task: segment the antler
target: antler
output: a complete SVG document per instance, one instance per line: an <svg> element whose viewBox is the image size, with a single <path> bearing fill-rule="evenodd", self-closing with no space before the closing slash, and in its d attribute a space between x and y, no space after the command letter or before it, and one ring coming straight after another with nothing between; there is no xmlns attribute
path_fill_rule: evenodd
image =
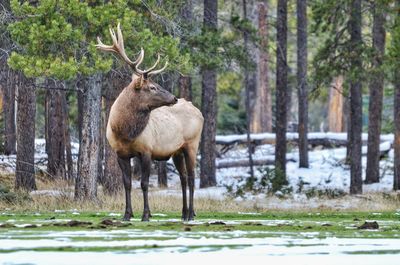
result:
<svg viewBox="0 0 400 265"><path fill-rule="evenodd" d="M138 66L143 62L144 56L144 51L142 47L138 58L133 62L127 57L124 47L124 42L123 37L120 26L120 23L118 23L117 30L117 36L112 28L109 29L110 33L113 43L112 45L106 45L102 43L101 38L97 37L98 44L95 46L99 49L103 51L115 52L137 73L144 76L145 78L151 75L154 75L160 73L165 70L168 64L168 60L165 64L164 67L158 70L153 71L159 63L160 59L159 53L157 60L153 66L145 70L138 69Z"/></svg>

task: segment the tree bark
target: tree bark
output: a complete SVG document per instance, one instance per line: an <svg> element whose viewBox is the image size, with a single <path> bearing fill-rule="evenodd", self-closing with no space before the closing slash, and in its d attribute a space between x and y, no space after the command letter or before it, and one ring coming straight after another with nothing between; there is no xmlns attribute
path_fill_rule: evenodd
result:
<svg viewBox="0 0 400 265"><path fill-rule="evenodd" d="M168 173L166 161L159 161L157 162L158 176L158 185L161 189L162 188L168 187L168 180L167 171ZM162 87L168 91L172 93L172 86L173 88L172 80L172 76L170 75L165 75L166 78L165 78L161 84Z"/></svg>
<svg viewBox="0 0 400 265"><path fill-rule="evenodd" d="M400 54L397 54L397 59L394 64L393 69L394 73L394 125L395 129L394 148L394 171L393 188L395 191L400 190L400 62ZM397 32L397 34L392 34L395 36L400 36L400 0L397 0L396 3L397 10L397 15L395 21L395 26L393 31ZM400 42L398 38L394 38L392 45L397 52L400 51Z"/></svg>
<svg viewBox="0 0 400 265"><path fill-rule="evenodd" d="M48 89L46 93L46 150L48 158L47 169L48 174L53 177L65 178L65 141L64 137L65 131L64 119L63 99L66 96L64 91L53 89ZM51 86L56 87L53 84L48 81L47 83L49 87Z"/></svg>
<svg viewBox="0 0 400 265"><path fill-rule="evenodd" d="M259 76L258 75L258 68L259 50L256 44L250 37L249 33L244 29L245 48L248 58L249 63L246 67L245 72L245 82L246 96L248 93L249 99L248 97L249 103L247 109L247 114L249 121L249 131L252 133L257 133L261 132L261 98L260 87L258 83ZM243 0L243 9L244 19L248 21L250 25L256 26L258 22L259 13L258 9L257 0Z"/></svg>
<svg viewBox="0 0 400 265"><path fill-rule="evenodd" d="M362 169L361 158L362 140L361 136L362 130L362 88L360 72L362 69L362 64L360 56L357 52L360 48L362 44L361 25L361 0L353 0L351 7L350 27L351 43L351 48L354 54L351 60L351 67L354 74L351 80L350 87L350 115L351 121L350 144L350 169L351 173L350 190L351 194L362 194Z"/></svg>
<svg viewBox="0 0 400 265"><path fill-rule="evenodd" d="M105 141L104 160L104 170L103 179L104 179L103 183L104 191L108 194L115 194L119 193L122 189L122 173L118 163L118 158L116 153L112 149L108 141ZM108 121L110 110L116 98L105 97L105 116L106 121ZM107 126L107 124L104 125Z"/></svg>
<svg viewBox="0 0 400 265"><path fill-rule="evenodd" d="M257 79L256 72L250 68L253 66L246 65L244 71L245 79L244 77L244 82L246 98L245 100L246 104L246 127L248 156L250 173L250 178L254 180L254 174L253 159L252 155L254 151L253 150L253 146L250 139L250 132L260 132L260 122L259 124L260 117L260 112L258 107L257 109L257 104L254 104L257 82L256 84ZM244 44L244 48L248 53L248 60L254 63L252 54L251 54L249 42L249 34L246 30L243 32ZM249 20L248 19L247 14L247 1L243 0L243 16L245 21Z"/></svg>
<svg viewBox="0 0 400 265"><path fill-rule="evenodd" d="M187 36L190 36L191 32L193 29L193 0L185 0L184 5L183 3L182 8L180 11L180 16L182 20L182 26L185 31L181 39L181 44L182 48L187 48L192 53L192 48L188 47L187 40ZM188 75L180 75L178 83L179 83L179 97L187 100L192 102L192 82L190 74Z"/></svg>
<svg viewBox="0 0 400 265"><path fill-rule="evenodd" d="M385 14L382 7L375 1L373 10L374 14L373 27L373 48L375 53L373 59L373 71L369 86L369 107L368 130L368 154L367 156L366 183L375 183L379 182L379 148L381 129L382 112L383 102L384 78L384 73L382 69L385 50L385 36L386 34L384 26L385 22Z"/></svg>
<svg viewBox="0 0 400 265"><path fill-rule="evenodd" d="M3 92L3 112L4 134L4 154L8 155L12 154L16 154L16 126L15 119L16 121L15 110L15 95L16 87L18 79L18 73L12 70L8 67L7 62L8 57L6 53L11 50L12 45L11 38L5 27L3 27L3 31L1 32L0 45L1 48L0 53L0 86ZM3 12L10 12L10 1L1 1L1 7L4 8Z"/></svg>
<svg viewBox="0 0 400 265"><path fill-rule="evenodd" d="M259 71L259 83L258 88L260 104L260 132L272 132L272 99L271 90L269 84L269 69L268 40L268 25L267 23L268 7L267 3L260 2L258 5L259 12L258 23L258 33L260 38L259 61L258 67Z"/></svg>
<svg viewBox="0 0 400 265"><path fill-rule="evenodd" d="M185 75L181 75L179 78L179 98L183 98L187 100L188 101L192 101L192 81L191 76Z"/></svg>
<svg viewBox="0 0 400 265"><path fill-rule="evenodd" d="M165 161L158 161L157 167L158 175L158 186L161 188L167 188L168 186L167 169L167 162Z"/></svg>
<svg viewBox="0 0 400 265"><path fill-rule="evenodd" d="M79 151L78 172L75 187L75 198L81 200L87 200L92 201L97 198L97 179L99 174L98 169L99 171L99 139L101 112L101 81L102 79L100 74L95 74L95 75L88 77L86 81L82 105L82 138L80 144Z"/></svg>
<svg viewBox="0 0 400 265"><path fill-rule="evenodd" d="M283 182L287 182L286 177L286 149L287 151L286 142L287 120L287 114L288 82L287 75L288 71L287 62L287 0L278 0L277 13L277 60L276 83L276 122L275 126L276 130L275 163L275 167L277 171L283 179Z"/></svg>
<svg viewBox="0 0 400 265"><path fill-rule="evenodd" d="M299 167L305 168L309 168L308 149L308 141L307 137L308 129L308 98L307 75L307 0L297 0L297 75L298 97L299 107L298 111L299 119L298 131L299 135Z"/></svg>
<svg viewBox="0 0 400 265"><path fill-rule="evenodd" d="M22 74L18 74L18 88L17 133L17 154L16 169L15 188L18 190L22 190L29 191L36 190L34 163L35 131L36 98L35 91L29 80L25 78Z"/></svg>
<svg viewBox="0 0 400 265"><path fill-rule="evenodd" d="M4 66L3 71L6 80L3 83L3 97L3 102L4 132L4 151L5 155L16 154L16 127L15 118L16 120L15 113L15 93L18 80L18 74L10 69L6 66Z"/></svg>
<svg viewBox="0 0 400 265"><path fill-rule="evenodd" d="M397 68L393 71L395 71L395 76L394 81L395 79L394 88L394 124L395 128L394 149L394 173L393 188L396 192L396 190L400 190L400 68ZM399 5L400 7L400 2Z"/></svg>
<svg viewBox="0 0 400 265"><path fill-rule="evenodd" d="M344 106L343 89L343 76L337 76L333 81L330 88L329 99L328 122L328 127L330 132L343 132L344 128L343 123L344 119L343 110Z"/></svg>
<svg viewBox="0 0 400 265"><path fill-rule="evenodd" d="M69 110L67 101L67 97L66 96L62 98L62 102L64 115L64 143L65 147L66 163L66 178L69 182L74 180L74 169L73 164L72 153L71 138L69 128L69 114L68 116Z"/></svg>
<svg viewBox="0 0 400 265"><path fill-rule="evenodd" d="M106 129L105 124L105 118L103 108L105 108L105 104L103 96L101 99L100 110L100 114L99 137L99 141L98 146L99 150L98 161L98 177L97 181L101 186L104 182L104 169L103 165L105 148L105 133Z"/></svg>
<svg viewBox="0 0 400 265"><path fill-rule="evenodd" d="M216 74L215 70L202 70L202 111L204 118L204 122L200 146L201 159L200 162L200 187L202 188L216 185L216 170L215 165L216 153L215 143L217 110L216 89Z"/></svg>
<svg viewBox="0 0 400 265"><path fill-rule="evenodd" d="M104 147L104 163L103 184L104 192L108 194L115 194L119 193L122 189L123 185L122 180L122 172L118 163L118 158L116 153L112 149L110 145L107 140L105 140ZM104 91L104 95L105 111L104 110L105 121L103 125L105 129L108 123L109 115L111 108L115 100L124 87L125 83L118 75L114 75L110 73L104 78L105 87Z"/></svg>
<svg viewBox="0 0 400 265"><path fill-rule="evenodd" d="M200 147L201 158L200 163L200 187L202 188L216 185L216 169L215 165L216 153L215 145L217 110L217 103L216 82L217 76L216 69L205 67L202 68L202 104L201 108L204 118L204 123L201 140ZM204 0L204 26L206 29L216 31L217 29L217 21L218 1L212 0Z"/></svg>

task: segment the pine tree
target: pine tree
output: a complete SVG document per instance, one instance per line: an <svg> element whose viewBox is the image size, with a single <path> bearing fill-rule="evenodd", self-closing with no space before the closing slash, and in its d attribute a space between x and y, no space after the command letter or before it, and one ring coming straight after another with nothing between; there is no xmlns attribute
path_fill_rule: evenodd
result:
<svg viewBox="0 0 400 265"><path fill-rule="evenodd" d="M217 73L215 67L203 66L201 70L202 80L202 104L201 108L204 118L204 123L200 147L201 158L200 163L200 187L202 188L216 185L216 172L215 159L216 161L215 147L217 108L217 95L216 91ZM216 32L218 23L217 24L218 2L213 0L204 0L204 31ZM214 53L217 51L210 51L210 53Z"/></svg>
<svg viewBox="0 0 400 265"><path fill-rule="evenodd" d="M275 161L276 174L282 179L281 183L284 185L287 184L286 175L286 152L287 148L286 143L287 119L287 109L288 87L288 80L287 76L288 72L287 57L287 0L278 0L277 13L277 51L276 56L277 60L276 79L276 124L275 122L276 134Z"/></svg>
<svg viewBox="0 0 400 265"><path fill-rule="evenodd" d="M390 60L391 69L393 72L394 96L394 127L395 135L393 144L394 146L394 169L393 190L400 190L400 0L395 0L395 8L393 14L395 20L392 32L392 43L390 51L390 55L391 61Z"/></svg>
<svg viewBox="0 0 400 265"><path fill-rule="evenodd" d="M368 145L366 177L365 183L374 183L379 182L379 168L380 154L379 150L381 129L384 83L383 60L385 52L385 38L386 32L384 27L385 21L385 11L380 1L374 1L373 5L373 27L372 34L374 55L372 59L373 70L369 86L369 99L368 132Z"/></svg>
<svg viewBox="0 0 400 265"><path fill-rule="evenodd" d="M298 129L299 137L299 167L309 168L308 155L308 140L307 136L308 130L308 98L307 75L307 6L307 0L297 0L297 83L298 91L299 111L298 109L299 121Z"/></svg>

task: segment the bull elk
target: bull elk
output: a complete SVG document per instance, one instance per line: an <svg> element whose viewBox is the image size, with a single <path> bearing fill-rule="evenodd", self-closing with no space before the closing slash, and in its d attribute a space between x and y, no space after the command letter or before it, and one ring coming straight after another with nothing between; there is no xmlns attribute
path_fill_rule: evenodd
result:
<svg viewBox="0 0 400 265"><path fill-rule="evenodd" d="M150 80L150 77L160 73L167 67L167 63L160 70L155 70L160 60L160 55L152 67L145 70L138 69L144 58L144 50L141 49L139 56L133 63L125 53L123 37L119 23L116 32L110 28L113 45L104 45L99 38L96 46L99 50L117 53L133 70L132 81L118 96L111 108L106 132L106 136L110 145L117 155L119 165L122 171L126 202L125 212L123 220L129 220L133 215L131 203L131 173L130 158L135 157L139 158L141 169L141 188L143 193L144 205L142 221L148 221L151 216L148 200L148 191L151 160L168 160L171 156L180 176L183 200L182 220L193 220L195 215L193 203L196 155L197 153L203 125L203 116L199 110L189 102L184 99L179 99L156 83ZM189 188L189 208L187 204L187 184Z"/></svg>

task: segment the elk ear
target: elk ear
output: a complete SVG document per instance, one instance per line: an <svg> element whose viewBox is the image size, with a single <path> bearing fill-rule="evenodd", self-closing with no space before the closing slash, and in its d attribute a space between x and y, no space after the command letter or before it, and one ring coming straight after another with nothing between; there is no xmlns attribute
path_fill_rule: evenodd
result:
<svg viewBox="0 0 400 265"><path fill-rule="evenodd" d="M143 75L139 75L133 74L132 77L134 85L134 89L141 89L143 85L143 81L144 81Z"/></svg>

